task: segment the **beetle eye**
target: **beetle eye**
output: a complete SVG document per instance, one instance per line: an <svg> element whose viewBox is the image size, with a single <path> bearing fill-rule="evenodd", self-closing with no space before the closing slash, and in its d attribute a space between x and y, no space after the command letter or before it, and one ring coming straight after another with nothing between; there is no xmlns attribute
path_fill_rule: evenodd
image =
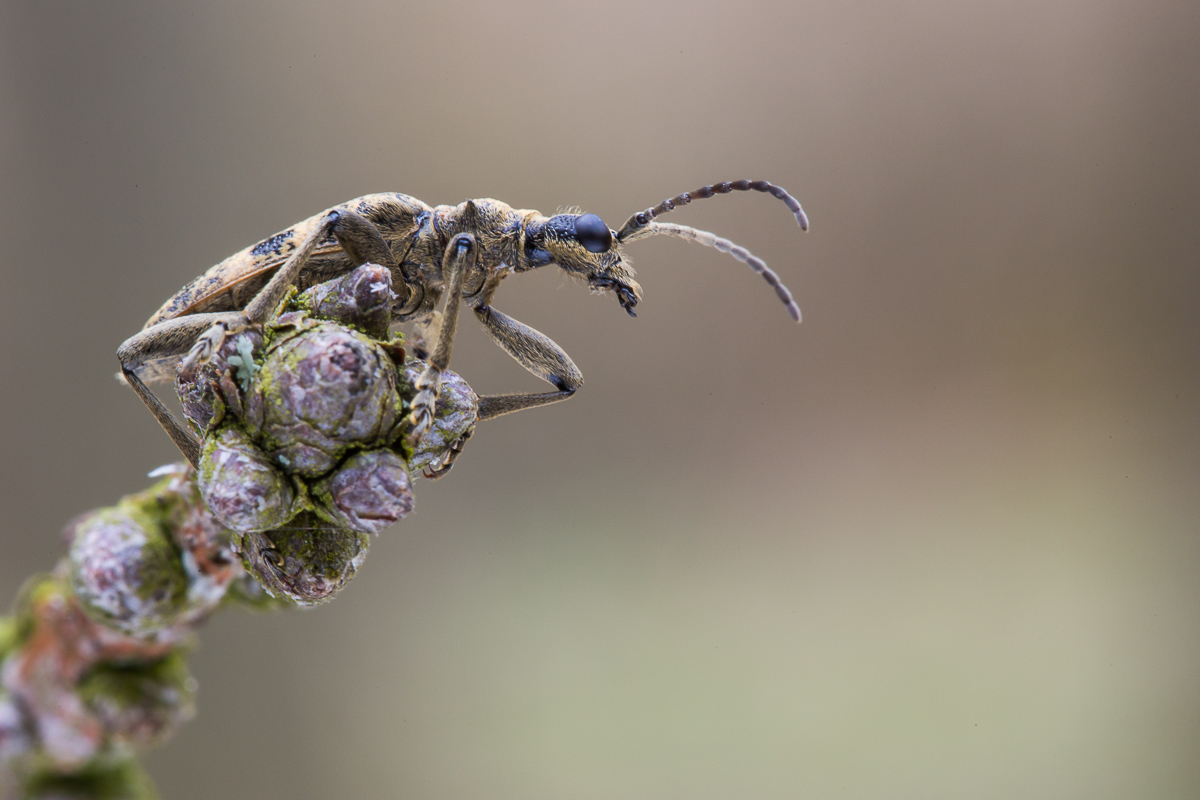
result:
<svg viewBox="0 0 1200 800"><path fill-rule="evenodd" d="M613 241L612 232L608 227L597 215L588 213L578 216L575 221L575 228L576 238L585 249L593 253L601 253L606 252L611 248Z"/></svg>

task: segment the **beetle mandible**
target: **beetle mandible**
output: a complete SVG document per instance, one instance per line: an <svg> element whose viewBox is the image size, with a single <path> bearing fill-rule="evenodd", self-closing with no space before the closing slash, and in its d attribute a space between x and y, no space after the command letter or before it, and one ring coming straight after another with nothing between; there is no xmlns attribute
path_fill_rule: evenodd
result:
<svg viewBox="0 0 1200 800"><path fill-rule="evenodd" d="M781 187L764 181L741 180L701 186L631 216L619 230L612 230L595 214L564 213L548 217L535 210L515 209L496 199L471 199L460 204L431 206L401 192L367 195L333 207L224 260L181 289L117 350L123 375L192 465L198 465L200 448L197 435L173 416L145 384L172 379L179 362L201 363L219 348L225 337L270 321L292 288L305 289L370 262L390 270L394 320L414 323L421 339L435 343L418 380L409 420L411 442L420 438L432 423L441 385L441 374L449 366L460 304L469 306L490 337L525 369L556 387L554 391L480 397L479 420L567 399L583 384L582 375L565 351L545 335L491 307L499 283L510 275L555 263L568 274L584 279L593 291L612 293L631 316L643 293L622 250L623 244L654 235L669 235L716 248L749 265L771 285L796 322L801 313L789 290L763 261L735 243L694 227L654 221L658 216L697 199L737 191L763 191L783 201L804 231L809 223L799 203ZM447 296L442 312L435 311L443 294Z"/></svg>

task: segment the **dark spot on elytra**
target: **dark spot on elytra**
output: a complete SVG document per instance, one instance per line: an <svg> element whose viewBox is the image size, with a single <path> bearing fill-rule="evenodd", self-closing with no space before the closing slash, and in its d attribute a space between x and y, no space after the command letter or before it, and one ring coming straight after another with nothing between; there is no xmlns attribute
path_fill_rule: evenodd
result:
<svg viewBox="0 0 1200 800"><path fill-rule="evenodd" d="M252 255L259 256L270 254L279 254L284 246L294 235L293 231L289 230L275 235L261 242L255 246L250 251Z"/></svg>

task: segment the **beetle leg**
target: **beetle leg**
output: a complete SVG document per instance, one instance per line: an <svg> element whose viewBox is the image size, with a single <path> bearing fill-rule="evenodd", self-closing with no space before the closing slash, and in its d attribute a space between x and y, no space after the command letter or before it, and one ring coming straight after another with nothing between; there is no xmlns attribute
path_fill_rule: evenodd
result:
<svg viewBox="0 0 1200 800"><path fill-rule="evenodd" d="M149 389L132 370L123 370L124 377L135 392L156 418L161 426L190 464L198 470L201 450L200 441L194 433L178 421L158 398Z"/></svg>
<svg viewBox="0 0 1200 800"><path fill-rule="evenodd" d="M217 338L222 336L226 326L240 321L242 315L236 311L192 315L165 320L127 339L119 348L117 354L121 364L122 375L153 414L178 448L193 466L198 466L200 447L198 439L192 431L176 419L143 382L143 375L149 381L166 380L174 376L170 370L186 352L191 359L200 359Z"/></svg>
<svg viewBox="0 0 1200 800"><path fill-rule="evenodd" d="M353 264L357 267L370 263L385 267L391 274L395 308L404 308L408 303L412 290L409 284L419 282L419 276L410 269L411 275L406 275L387 244L377 226L355 211L343 209L338 211L338 218L333 225L332 232Z"/></svg>
<svg viewBox="0 0 1200 800"><path fill-rule="evenodd" d="M440 466L429 466L422 473L425 478L431 480L436 480L442 477L451 470L455 461L462 452L466 443L474 433L474 427L471 427L461 436L451 444Z"/></svg>
<svg viewBox="0 0 1200 800"><path fill-rule="evenodd" d="M287 294L295 283L300 273L318 244L330 234L337 225L344 213L336 210L327 213L316 227L300 244L287 260L275 273L270 280L246 306L242 313L243 324L234 328L263 325L275 315Z"/></svg>
<svg viewBox="0 0 1200 800"><path fill-rule="evenodd" d="M446 300L436 346L424 369L413 384L416 391L408 421L410 428L407 439L414 444L427 432L432 424L441 387L441 373L448 368L451 357L458 315L465 276L475 262L477 246L474 237L468 233L460 233L450 240L443 255L442 273L446 284Z"/></svg>
<svg viewBox="0 0 1200 800"><path fill-rule="evenodd" d="M562 401L568 399L574 395L575 389L556 392L536 393L524 393L480 396L478 410L477 419L481 421L489 420L510 413Z"/></svg>
<svg viewBox="0 0 1200 800"><path fill-rule="evenodd" d="M486 305L480 305L473 310L490 337L530 373L558 387L558 392L511 394L480 397L478 419L484 420L521 410L564 400L572 396L583 383L582 374L565 351L548 337L536 330Z"/></svg>
<svg viewBox="0 0 1200 800"><path fill-rule="evenodd" d="M223 346L229 329L226 323L222 321L217 321L210 326L208 330L199 336L195 341L180 365L180 371L191 372L211 359L213 354Z"/></svg>
<svg viewBox="0 0 1200 800"><path fill-rule="evenodd" d="M174 377L170 370L184 354L191 365L202 363L219 347L227 332L237 332L252 326L260 326L273 316L318 243L329 234L343 214L335 211L327 214L320 224L297 248L285 263L242 312L203 313L167 319L130 337L120 346L117 353L124 377L193 467L199 467L200 442L192 431L176 419L149 389L143 380L155 381L168 380Z"/></svg>

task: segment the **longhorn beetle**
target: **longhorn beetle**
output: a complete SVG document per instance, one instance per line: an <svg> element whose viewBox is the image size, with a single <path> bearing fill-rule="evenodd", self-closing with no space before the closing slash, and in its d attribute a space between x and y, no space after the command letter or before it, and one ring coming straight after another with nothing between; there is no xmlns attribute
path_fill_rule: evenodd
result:
<svg viewBox="0 0 1200 800"><path fill-rule="evenodd" d="M468 305L491 338L526 370L556 387L554 391L480 397L479 420L567 399L583 384L583 376L567 354L547 336L496 310L490 305L501 281L507 276L555 263L568 274L585 279L593 291L612 292L631 317L643 293L622 250L623 244L654 235L669 235L713 247L749 265L771 285L797 323L801 313L788 289L762 260L727 239L688 226L657 222L655 218L695 199L748 190L768 193L784 202L804 231L809 223L799 203L782 188L765 181L742 180L701 186L631 216L619 230L611 230L597 215L568 213L547 217L534 210L520 210L493 199L468 200L456 206L430 206L408 195L393 193L367 195L333 207L224 260L181 289L152 316L140 332L126 340L118 350L122 374L194 467L199 463L199 438L165 408L145 383L171 379L181 359L194 364L206 361L228 336L271 320L292 287L303 289L372 262L391 272L394 320L414 323L420 339L437 342L418 380L409 421L411 442L421 438L432 422L444 369L448 369L460 304ZM448 295L441 314L435 311L442 294Z"/></svg>

